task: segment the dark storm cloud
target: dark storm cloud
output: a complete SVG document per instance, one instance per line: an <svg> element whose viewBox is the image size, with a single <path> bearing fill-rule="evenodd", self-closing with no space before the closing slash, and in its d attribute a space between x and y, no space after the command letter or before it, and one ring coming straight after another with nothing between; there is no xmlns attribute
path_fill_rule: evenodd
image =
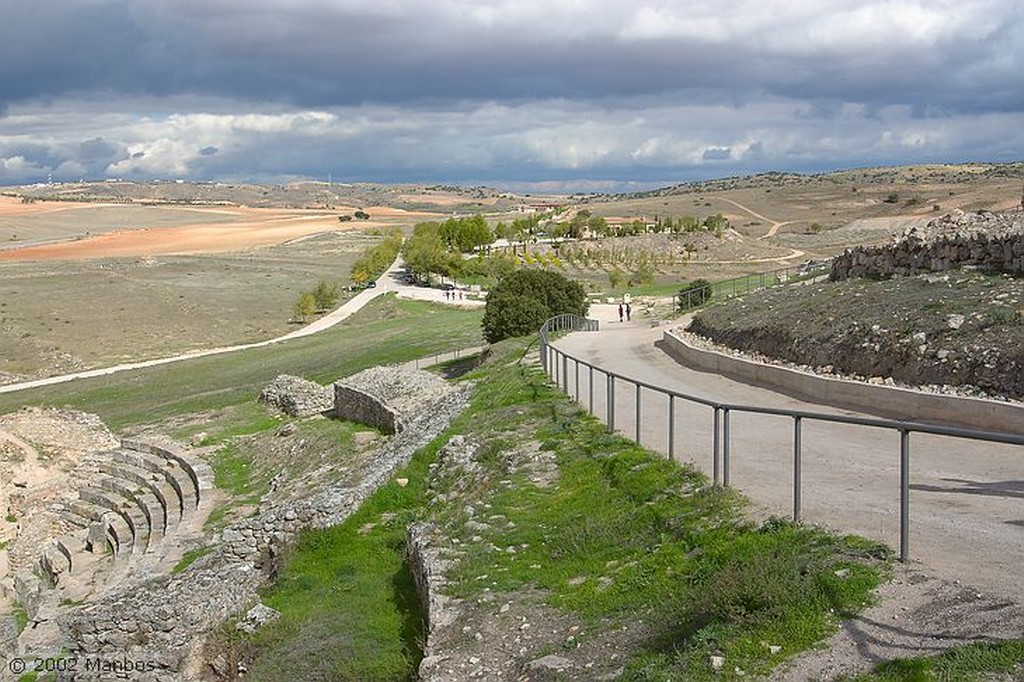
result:
<svg viewBox="0 0 1024 682"><path fill-rule="evenodd" d="M1004 157L1022 154L1024 11L1016 0L880 0L765 3L753 0L374 0L10 0L0 23L0 181L84 173L187 177L373 174L461 177L544 175L600 177L684 173L843 165L863 159L943 160L995 149Z"/></svg>
<svg viewBox="0 0 1024 682"><path fill-rule="evenodd" d="M219 0L70 0L47 3L16 1L0 29L0 83L7 102L107 89L126 94L193 94L288 102L311 107L437 99L518 100L558 97L590 99L710 90L719 98L773 96L912 104L932 102L951 110L1020 106L1023 93L1010 78L1024 66L1020 37L1024 24L1013 2L989 3L976 13L960 11L943 25L933 26L948 8L937 5L931 13L912 3L869 4L858 13L843 3L821 3L820 13L808 15L783 4L772 14L747 3L680 3L655 7L623 2L560 3L500 2L246 2Z"/></svg>

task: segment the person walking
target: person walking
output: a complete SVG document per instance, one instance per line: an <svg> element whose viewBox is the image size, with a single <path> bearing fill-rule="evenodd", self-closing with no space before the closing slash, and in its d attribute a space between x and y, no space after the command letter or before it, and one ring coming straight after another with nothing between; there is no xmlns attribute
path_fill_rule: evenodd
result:
<svg viewBox="0 0 1024 682"><path fill-rule="evenodd" d="M621 302L618 306L618 316L621 324L622 321L623 323L624 311L623 305Z"/></svg>
<svg viewBox="0 0 1024 682"><path fill-rule="evenodd" d="M626 320L629 321L631 320L631 303L627 302L625 308L626 316Z"/></svg>

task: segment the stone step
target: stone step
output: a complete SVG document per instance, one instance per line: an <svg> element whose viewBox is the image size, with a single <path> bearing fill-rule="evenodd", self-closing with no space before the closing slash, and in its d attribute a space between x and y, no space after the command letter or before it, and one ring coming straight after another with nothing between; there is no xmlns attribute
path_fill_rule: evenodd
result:
<svg viewBox="0 0 1024 682"><path fill-rule="evenodd" d="M43 575L54 587L60 582L61 576L71 573L73 568L72 552L68 548L61 538L55 538L40 556L40 566Z"/></svg>
<svg viewBox="0 0 1024 682"><path fill-rule="evenodd" d="M126 556L131 553L134 535L129 515L119 513L117 505L112 503L96 491L84 490L79 491L80 497L69 505L71 512L90 520L88 528L90 535L95 524L104 524L105 531L104 536L109 543L115 557ZM87 538L86 542L92 544L95 550L96 537Z"/></svg>
<svg viewBox="0 0 1024 682"><path fill-rule="evenodd" d="M186 483L184 488L178 477L182 472L173 470L164 465L167 460L159 460L142 452L121 449L108 452L112 462L123 464L160 476L166 484L170 486L174 493L172 497L164 496L167 503L168 517L173 512L180 521L189 505L185 502L191 498L187 491L190 484Z"/></svg>
<svg viewBox="0 0 1024 682"><path fill-rule="evenodd" d="M110 476L128 481L131 485L145 487L147 492L139 497L155 500L157 506L150 505L151 509L151 522L155 531L159 528L161 532L165 532L171 520L180 521L180 513L181 505L176 491L166 481L163 475L134 465L122 462L107 461L100 464L100 471ZM169 499L174 505L173 510L169 505Z"/></svg>
<svg viewBox="0 0 1024 682"><path fill-rule="evenodd" d="M162 510L159 503L147 488L139 486L123 479L100 473L92 482L93 486L121 497L130 505L130 512L133 516L138 512L135 525L137 536L145 536L147 547L151 537L155 532L162 535L164 531Z"/></svg>
<svg viewBox="0 0 1024 682"><path fill-rule="evenodd" d="M153 455L163 459L167 462L169 469L176 469L181 471L185 474L185 478L191 483L192 507L199 507L202 489L210 487L212 481L208 480L211 474L207 467L200 463L194 463L181 454L171 449L150 443L129 439L122 439L121 449ZM185 480L179 479L183 490L186 490Z"/></svg>

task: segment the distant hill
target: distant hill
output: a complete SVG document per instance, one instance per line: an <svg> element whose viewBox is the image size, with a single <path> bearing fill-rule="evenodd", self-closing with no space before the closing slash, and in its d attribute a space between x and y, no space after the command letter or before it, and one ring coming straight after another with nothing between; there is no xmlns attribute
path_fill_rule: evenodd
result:
<svg viewBox="0 0 1024 682"><path fill-rule="evenodd" d="M4 188L3 194L29 200L200 205L233 205L272 208L332 209L339 207L354 207L382 206L418 211L454 212L505 211L512 210L526 202L520 196L484 187L463 187L448 185L387 185L368 183L341 183L301 182L273 185L221 182L155 181L140 182L104 180L67 183L54 183Z"/></svg>
<svg viewBox="0 0 1024 682"><path fill-rule="evenodd" d="M1006 163L977 163L921 165L851 169L812 174L803 174L787 172L769 172L752 175L682 183L662 188L615 196L614 198L626 197L639 199L684 194L727 191L745 189L795 187L826 182L841 184L881 185L900 184L958 184L989 180L1016 178L1024 179L1024 162Z"/></svg>

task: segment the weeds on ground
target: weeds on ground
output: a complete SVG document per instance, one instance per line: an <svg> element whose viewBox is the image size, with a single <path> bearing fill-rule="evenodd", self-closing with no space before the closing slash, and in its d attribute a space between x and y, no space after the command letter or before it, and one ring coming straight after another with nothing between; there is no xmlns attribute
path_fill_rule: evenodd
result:
<svg viewBox="0 0 1024 682"><path fill-rule="evenodd" d="M815 528L775 519L757 527L744 519L745 502L735 492L710 486L703 474L660 457L612 434L553 388L537 369L513 365L488 370L474 403L475 422L487 425L472 434L483 443L477 461L490 469L486 497L488 516L503 520L488 532L473 526L479 541L462 538L463 557L452 581L459 596L472 598L485 589L506 592L539 589L548 595L548 602L589 619L591 631L637 620L655 624L645 650L625 669L624 680L706 679L768 672L779 661L814 644L835 629L838 618L862 609L884 573L888 549L857 538L838 537ZM534 486L527 472L509 466L508 451L529 438L554 455L560 472L556 485ZM438 512L451 528L459 528L457 511ZM716 674L708 661L720 655L729 667Z"/></svg>
<svg viewBox="0 0 1024 682"><path fill-rule="evenodd" d="M1024 670L1024 639L999 642L975 643L950 649L936 656L900 659L883 663L877 666L873 672L853 678L847 682L895 682L962 681L1004 679L1019 679Z"/></svg>

